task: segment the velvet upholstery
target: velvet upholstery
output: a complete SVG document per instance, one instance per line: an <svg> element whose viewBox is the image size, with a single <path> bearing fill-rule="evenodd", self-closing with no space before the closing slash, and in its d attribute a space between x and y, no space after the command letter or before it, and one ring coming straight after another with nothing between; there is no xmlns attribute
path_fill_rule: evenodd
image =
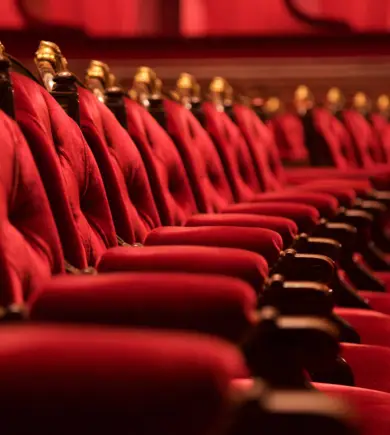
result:
<svg viewBox="0 0 390 435"><path fill-rule="evenodd" d="M76 432L86 434L105 434L113 431L118 433L130 425L132 432L151 435L159 431L178 435L185 432L192 435L200 435L213 430L228 413L228 396L232 374L245 365L238 351L224 342L200 336L155 331L115 330L75 326L33 325L3 327L0 332L0 376L3 392L0 401L0 415L7 432L17 434L27 433L32 430L43 435L55 432L62 435Z"/></svg>

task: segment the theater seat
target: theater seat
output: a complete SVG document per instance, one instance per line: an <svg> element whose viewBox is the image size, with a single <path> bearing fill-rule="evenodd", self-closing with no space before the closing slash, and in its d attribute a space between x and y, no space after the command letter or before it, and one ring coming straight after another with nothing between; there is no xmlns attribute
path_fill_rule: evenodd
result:
<svg viewBox="0 0 390 435"><path fill-rule="evenodd" d="M256 295L248 284L240 280L212 275L167 274L162 273L152 274L140 273L126 274L122 273L114 276L98 277L73 277L59 278L46 282L31 300L30 313L31 320L43 322L82 323L162 329L195 331L220 337L245 347L245 339L260 319L256 312ZM389 392L390 369L387 363L390 357L390 348L365 345L355 345L344 343L341 347L342 355L352 367L357 386ZM273 352L267 341L261 340L258 344L263 352ZM247 370L239 367L235 371L235 377L240 378L248 376ZM276 371L280 365L274 361ZM281 341L279 345L283 347L287 344ZM274 340L279 340L275 334Z"/></svg>

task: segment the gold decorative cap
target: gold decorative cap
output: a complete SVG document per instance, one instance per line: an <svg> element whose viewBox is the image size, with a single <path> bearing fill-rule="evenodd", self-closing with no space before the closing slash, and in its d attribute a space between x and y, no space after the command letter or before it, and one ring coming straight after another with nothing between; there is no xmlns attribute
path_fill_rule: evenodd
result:
<svg viewBox="0 0 390 435"><path fill-rule="evenodd" d="M312 98L312 94L309 88L305 85L301 85L297 87L294 93L294 99L300 101L310 99Z"/></svg>
<svg viewBox="0 0 390 435"><path fill-rule="evenodd" d="M390 106L390 100L388 95L384 94L383 94L379 96L377 100L377 106L378 110L383 112L389 110Z"/></svg>
<svg viewBox="0 0 390 435"><path fill-rule="evenodd" d="M67 63L66 59L62 54L60 49L58 45L52 42L48 41L41 41L39 45L38 49L35 54L35 61L38 66L43 62L49 62L52 66L56 72L67 71Z"/></svg>
<svg viewBox="0 0 390 435"><path fill-rule="evenodd" d="M264 110L269 113L274 113L278 111L281 107L281 102L279 98L275 97L269 97L264 104Z"/></svg>
<svg viewBox="0 0 390 435"><path fill-rule="evenodd" d="M200 87L196 80L194 76L188 73L184 72L180 74L180 75L176 83L176 91L171 92L171 96L178 101L185 99L193 102L195 101L199 101L200 97Z"/></svg>
<svg viewBox="0 0 390 435"><path fill-rule="evenodd" d="M357 109L362 109L367 108L367 107L369 103L367 96L364 92L357 92L353 97L353 107Z"/></svg>
<svg viewBox="0 0 390 435"><path fill-rule="evenodd" d="M182 89L186 89L191 90L193 89L195 84L196 84L196 80L194 76L188 73L182 72L184 73L181 73L176 83L177 88Z"/></svg>
<svg viewBox="0 0 390 435"><path fill-rule="evenodd" d="M5 56L5 49L4 45L0 42L0 58L4 58Z"/></svg>
<svg viewBox="0 0 390 435"><path fill-rule="evenodd" d="M96 60L92 60L89 65L88 69L86 71L86 79L91 78L95 78L100 79L104 87L106 86L109 80L109 76L110 72L108 65L100 61Z"/></svg>
<svg viewBox="0 0 390 435"><path fill-rule="evenodd" d="M219 98L225 102L223 103L231 103L233 99L233 88L225 78L219 76L215 77L214 77L209 86L209 90L211 95L215 97Z"/></svg>
<svg viewBox="0 0 390 435"><path fill-rule="evenodd" d="M342 99L342 95L341 90L337 87L333 87L329 89L326 95L326 100L328 103L335 104L339 103Z"/></svg>
<svg viewBox="0 0 390 435"><path fill-rule="evenodd" d="M154 99L161 98L162 86L162 82L157 76L156 72L151 68L146 66L142 66L137 69L133 82L133 86L130 94L132 97L137 99L154 98Z"/></svg>
<svg viewBox="0 0 390 435"><path fill-rule="evenodd" d="M209 86L209 90L214 93L219 94L217 93L221 93L221 94L225 92L227 87L227 82L223 77L217 76L218 77L214 77Z"/></svg>

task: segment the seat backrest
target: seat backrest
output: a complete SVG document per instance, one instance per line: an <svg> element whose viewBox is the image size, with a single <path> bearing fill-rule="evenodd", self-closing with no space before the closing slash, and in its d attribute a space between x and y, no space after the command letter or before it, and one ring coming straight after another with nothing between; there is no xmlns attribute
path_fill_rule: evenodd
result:
<svg viewBox="0 0 390 435"><path fill-rule="evenodd" d="M196 204L182 160L172 140L166 132L146 109L136 102L129 99L125 99L128 122L128 128L130 135L136 144L141 155L147 171L155 200L160 216L161 221L163 225L181 225L193 214L197 212Z"/></svg>
<svg viewBox="0 0 390 435"><path fill-rule="evenodd" d="M102 176L117 234L127 243L142 243L150 230L161 225L143 162L138 150L128 133L119 123L111 111L97 99L95 95L86 89L79 87L80 115L80 126L86 140L93 153L99 167Z"/></svg>
<svg viewBox="0 0 390 435"><path fill-rule="evenodd" d="M101 176L95 160L78 126L44 88L30 78L14 72L12 76L16 118L26 138L31 150L43 182L59 232L66 260L74 266L80 268L94 266L101 255L106 249L117 245L115 230Z"/></svg>
<svg viewBox="0 0 390 435"><path fill-rule="evenodd" d="M273 132L275 140L277 146L282 160L287 163L298 163L307 162L309 158L308 152L305 146L305 140L303 126L298 116L287 112L276 116L267 123Z"/></svg>
<svg viewBox="0 0 390 435"><path fill-rule="evenodd" d="M376 138L370 125L363 115L356 110L348 109L342 112L343 122L350 136L354 148L357 161L359 167L369 168L375 166L376 162L378 159L378 143L376 142Z"/></svg>
<svg viewBox="0 0 390 435"><path fill-rule="evenodd" d="M167 100L164 103L167 129L175 144L180 154L193 190L199 211L203 213L209 213L218 212L233 202L233 197L223 166L216 148L207 132L193 114L185 107L173 101Z"/></svg>
<svg viewBox="0 0 390 435"><path fill-rule="evenodd" d="M205 117L206 128L214 142L223 164L236 202L241 202L250 201L255 194L261 191L261 186L256 173L249 150L242 135L238 128L229 117L226 113L217 110L214 104L210 102L205 102L203 106Z"/></svg>
<svg viewBox="0 0 390 435"><path fill-rule="evenodd" d="M0 110L0 160L1 164L0 179L0 274L1 278L0 295L0 305L6 307L12 304L22 304L39 285L41 280L62 272L64 267L64 261L58 234L45 192L32 156L23 136L15 122L9 118Z"/></svg>
<svg viewBox="0 0 390 435"><path fill-rule="evenodd" d="M247 143L257 175L263 187L263 191L275 191L282 188L284 180L284 173L278 150L275 144L272 131L264 124L252 109L240 104L235 104L234 109L235 119L239 128Z"/></svg>
<svg viewBox="0 0 390 435"><path fill-rule="evenodd" d="M355 159L351 141L348 133L342 123L326 108L316 108L312 110L313 120L315 130L322 145L321 150L318 148L317 152L320 153L321 151L329 156L329 164L340 169L347 169Z"/></svg>
<svg viewBox="0 0 390 435"><path fill-rule="evenodd" d="M382 159L380 160L385 163L390 161L390 126L386 118L379 113L372 113L370 117L373 129L378 138L382 154L381 155Z"/></svg>

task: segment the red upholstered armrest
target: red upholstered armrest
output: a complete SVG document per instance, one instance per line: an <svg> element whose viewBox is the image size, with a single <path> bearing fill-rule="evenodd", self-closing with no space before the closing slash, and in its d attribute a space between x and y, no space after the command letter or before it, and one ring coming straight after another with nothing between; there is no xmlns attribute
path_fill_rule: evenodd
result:
<svg viewBox="0 0 390 435"><path fill-rule="evenodd" d="M202 246L145 246L141 248L129 248L119 247L108 250L102 257L97 266L99 272L175 272L219 274L242 279L251 285L256 293L260 292L268 273L267 261L259 254L239 249Z"/></svg>

